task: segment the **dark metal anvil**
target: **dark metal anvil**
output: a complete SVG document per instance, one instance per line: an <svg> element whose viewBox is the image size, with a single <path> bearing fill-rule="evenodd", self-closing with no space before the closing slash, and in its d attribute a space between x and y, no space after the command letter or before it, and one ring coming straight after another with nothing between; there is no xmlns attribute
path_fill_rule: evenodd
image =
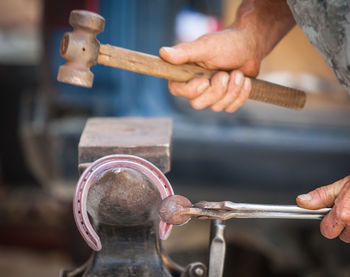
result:
<svg viewBox="0 0 350 277"><path fill-rule="evenodd" d="M170 119L162 118L151 119L137 118L93 118L87 122L79 143L79 169L81 176L77 185L73 202L75 221L80 232L87 243L94 250L89 260L81 267L73 271L65 271L61 272L61 277L124 276L173 276L171 272L177 272L177 276L206 276L206 267L200 263L193 263L184 268L172 262L163 252L161 248L160 238L165 238L170 234L171 226L160 220L158 212L161 201L168 196L173 194L171 186L164 175L170 168L170 147L172 123ZM89 222L91 217L94 226Z"/></svg>

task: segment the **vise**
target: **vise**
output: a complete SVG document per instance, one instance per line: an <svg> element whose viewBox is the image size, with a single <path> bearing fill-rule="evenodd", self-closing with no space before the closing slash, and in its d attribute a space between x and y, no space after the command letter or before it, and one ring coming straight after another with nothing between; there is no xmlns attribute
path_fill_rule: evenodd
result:
<svg viewBox="0 0 350 277"><path fill-rule="evenodd" d="M91 256L84 265L72 271L66 270L61 271L61 277L124 276L206 276L206 267L201 263L193 263L184 268L175 263L162 251L160 239L165 239L169 236L172 226L160 220L158 212L162 200L173 194L171 186L164 174L170 170L170 150L172 126L171 120L166 118L91 118L87 122L79 143L79 171L81 175L76 188L73 203L74 216L78 229L89 246L94 250ZM92 218L93 225L89 222Z"/></svg>

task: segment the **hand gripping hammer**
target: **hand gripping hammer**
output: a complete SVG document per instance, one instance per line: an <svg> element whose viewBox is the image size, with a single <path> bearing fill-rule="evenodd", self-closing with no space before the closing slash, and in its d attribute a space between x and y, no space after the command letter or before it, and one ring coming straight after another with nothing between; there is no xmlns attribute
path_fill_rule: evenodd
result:
<svg viewBox="0 0 350 277"><path fill-rule="evenodd" d="M73 28L73 32L65 33L61 41L60 50L61 56L66 60L66 64L60 66L58 73L57 80L63 82L85 87L92 87L94 75L89 68L97 63L109 66L128 70L171 80L185 82L195 77L203 77L210 78L218 71L209 70L193 64L174 65L167 62L156 56L117 47L106 44L100 44L96 37L96 35L104 30L105 21L103 17L95 13L82 10L73 10L70 15L69 22ZM303 108L306 100L306 96L304 92L294 89L251 78L252 88L249 98L260 101L295 109L299 109Z"/></svg>

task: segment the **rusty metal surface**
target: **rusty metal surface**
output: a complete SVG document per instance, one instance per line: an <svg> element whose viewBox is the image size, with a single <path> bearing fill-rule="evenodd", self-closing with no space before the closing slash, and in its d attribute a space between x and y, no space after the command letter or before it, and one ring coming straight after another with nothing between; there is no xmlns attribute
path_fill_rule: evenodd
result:
<svg viewBox="0 0 350 277"><path fill-rule="evenodd" d="M113 154L97 160L83 172L76 186L73 201L73 212L76 224L80 233L88 245L95 251L99 251L102 247L100 239L90 222L87 209L88 195L90 189L107 171L112 170L118 172L122 170L132 170L143 174L147 179L158 191L162 199L174 194L171 185L163 173L151 163L139 157L133 155ZM128 195L130 202L134 201L139 205L144 208L142 205L145 196L136 194L132 189L132 187L127 184L132 180L126 179L125 182L126 186L121 190L119 186L115 183L114 190L114 194L120 194L122 198ZM170 234L172 228L172 224L168 224L163 221L160 221L159 226L159 237L163 240L167 239ZM123 217L127 217L124 213ZM131 219L125 218L129 221ZM139 197L137 202L137 197Z"/></svg>
<svg viewBox="0 0 350 277"><path fill-rule="evenodd" d="M110 166L104 170L95 170L99 175L92 179L85 202L79 197L76 204L78 216L82 215L82 207L86 204L86 209L91 219L94 223L94 229L102 247L92 253L91 258L81 267L73 271L62 271L60 276L82 276L86 277L99 276L132 276L172 276L162 258L158 231L160 222L158 211L164 192L159 190L157 182L158 178L148 175L138 167L128 167L128 163L124 161ZM87 122L79 144L79 169L82 170L94 162L89 169L82 174L81 179L85 179L85 173L92 177L94 173L88 174L90 169L103 160L117 156L128 157L125 155L111 155L115 154L131 154L144 158L158 166L164 172L168 171L170 166L170 148L172 121L166 118L145 119L141 118L92 118ZM83 193L78 188L78 195ZM82 226L86 228L84 221ZM89 236L88 230L84 229Z"/></svg>
<svg viewBox="0 0 350 277"><path fill-rule="evenodd" d="M160 194L156 188L144 175L132 169L117 168L106 171L91 188L88 195L87 208L90 215L96 222L109 225L130 226L136 226L145 224L149 225L154 221L158 219L156 210L161 200Z"/></svg>
<svg viewBox="0 0 350 277"><path fill-rule="evenodd" d="M170 152L172 129L172 121L168 118L92 118L87 121L79 143L79 171L82 172L92 162L104 156L114 154L131 154L145 159L149 161L159 168L162 172L167 173L170 169Z"/></svg>
<svg viewBox="0 0 350 277"><path fill-rule="evenodd" d="M161 249L157 229L159 223L158 210L161 200L161 196L158 190L148 178L142 173L132 169L126 168L111 168L103 173L94 183L89 191L87 204L87 208L92 219L93 219L96 231L101 240L102 248L99 252L93 252L92 257L81 270L77 270L75 275L66 271L63 276L79 276L84 271L83 276L113 276L117 271L119 276L172 276L161 259Z"/></svg>
<svg viewBox="0 0 350 277"><path fill-rule="evenodd" d="M156 231L159 219L156 211L161 201L161 197L159 193L152 183L142 173L129 169L111 169L103 174L99 180L92 186L88 196L88 209L89 213L97 225L97 232L101 238L102 250L98 252L94 252L94 262L88 270L86 276L108 276L113 272L118 272L118 276L170 276L170 274L163 274L166 270L161 260L158 249Z"/></svg>

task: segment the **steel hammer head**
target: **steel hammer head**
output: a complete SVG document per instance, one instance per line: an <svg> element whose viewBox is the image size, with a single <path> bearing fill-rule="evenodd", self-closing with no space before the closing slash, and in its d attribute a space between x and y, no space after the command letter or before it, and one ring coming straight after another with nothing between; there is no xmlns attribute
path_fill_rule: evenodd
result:
<svg viewBox="0 0 350 277"><path fill-rule="evenodd" d="M99 52L100 44L96 37L96 35L104 30L105 21L103 17L95 13L82 10L74 10L70 13L69 22L73 28L73 32L69 33L65 33L61 41L60 50L61 56L66 60L66 64L60 66L58 73L57 80L63 82L85 87L92 87L94 75L90 70L90 67L96 64Z"/></svg>

